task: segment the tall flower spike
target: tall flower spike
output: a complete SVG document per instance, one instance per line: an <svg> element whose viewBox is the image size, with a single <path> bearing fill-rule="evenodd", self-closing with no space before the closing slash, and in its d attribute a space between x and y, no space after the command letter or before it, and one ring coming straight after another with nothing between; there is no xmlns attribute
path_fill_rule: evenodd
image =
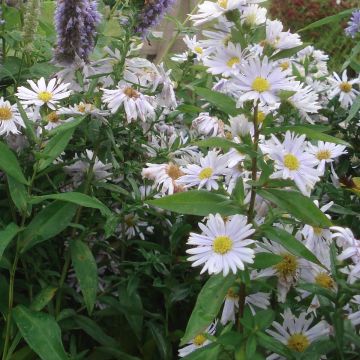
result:
<svg viewBox="0 0 360 360"><path fill-rule="evenodd" d="M23 34L23 38L25 45L26 43L26 48L30 48L36 34L39 22L41 6L41 0L29 0L27 4L24 19Z"/></svg>
<svg viewBox="0 0 360 360"><path fill-rule="evenodd" d="M145 0L144 6L142 11L139 16L137 25L135 30L137 34L146 35L148 29L156 25L161 20L164 15L174 3L176 0Z"/></svg>
<svg viewBox="0 0 360 360"><path fill-rule="evenodd" d="M95 42L96 28L100 21L101 16L97 10L97 1L89 0L58 0L55 15L55 19L57 34L57 46L55 50L55 59L58 63L65 64L72 64L77 57L87 62L90 54L93 50Z"/></svg>

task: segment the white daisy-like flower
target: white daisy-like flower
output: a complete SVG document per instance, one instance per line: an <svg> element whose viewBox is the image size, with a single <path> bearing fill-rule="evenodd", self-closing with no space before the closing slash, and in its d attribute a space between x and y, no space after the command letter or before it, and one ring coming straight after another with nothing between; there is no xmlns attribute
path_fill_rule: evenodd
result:
<svg viewBox="0 0 360 360"><path fill-rule="evenodd" d="M351 106L356 98L360 94L359 90L355 89L353 85L360 85L360 79L358 78L351 80L348 79L347 71L345 69L341 77L336 73L334 72L332 77L329 77L328 80L331 87L328 93L328 98L332 99L337 96L339 96L339 100L342 107L346 109Z"/></svg>
<svg viewBox="0 0 360 360"><path fill-rule="evenodd" d="M267 329L266 332L285 345L291 350L300 353L304 352L309 346L319 338L328 336L330 331L328 323L323 320L311 327L314 319L312 315L307 316L307 313L301 313L299 317L294 316L290 309L286 309L282 315L284 320L282 325L274 320L273 325L274 330ZM266 358L269 360L280 359L284 359L281 355L274 354Z"/></svg>
<svg viewBox="0 0 360 360"><path fill-rule="evenodd" d="M302 43L299 35L290 33L291 31L283 32L283 24L278 20L270 21L272 20L266 20L266 39L265 43L278 50L290 49L301 45Z"/></svg>
<svg viewBox="0 0 360 360"><path fill-rule="evenodd" d="M25 125L18 110L17 105L13 105L8 101L4 101L4 97L0 97L0 135L19 134L20 132L18 127L25 127Z"/></svg>
<svg viewBox="0 0 360 360"><path fill-rule="evenodd" d="M156 183L154 185L164 194L168 194L170 195L174 193L182 190L182 187L176 184L176 180L184 174L180 169L178 165L174 163L160 164L155 164L147 163L147 168L142 169L142 177L148 179L152 180Z"/></svg>
<svg viewBox="0 0 360 360"><path fill-rule="evenodd" d="M221 120L214 116L210 116L209 113L200 113L199 116L192 121L192 128L196 129L196 131L200 134L198 135L211 136L223 136L224 134L224 124Z"/></svg>
<svg viewBox="0 0 360 360"><path fill-rule="evenodd" d="M197 39L196 35L192 37L190 37L187 35L186 35L183 40L187 46L190 51L195 55L196 55L197 60L200 60L207 56L210 52L209 49L204 48L201 44Z"/></svg>
<svg viewBox="0 0 360 360"><path fill-rule="evenodd" d="M239 303L239 299L238 290L236 293L236 289L230 288L225 298L223 309L220 321L222 325L226 325L229 321L235 323L235 318L237 310L238 312Z"/></svg>
<svg viewBox="0 0 360 360"><path fill-rule="evenodd" d="M272 174L272 178L280 178L293 180L299 189L304 195L309 196L311 191L316 183L320 180L321 173L317 169L313 168L319 163L314 159L313 155L308 152L305 145L305 135L297 136L287 130L283 144L272 134L272 138L273 144L269 144L267 148L263 148L275 162L275 167L276 171Z"/></svg>
<svg viewBox="0 0 360 360"><path fill-rule="evenodd" d="M63 124L72 120L74 119L72 118L65 119L61 118L61 113L58 111L53 111L44 117L42 118L48 123L44 126L46 130L50 130L55 128Z"/></svg>
<svg viewBox="0 0 360 360"><path fill-rule="evenodd" d="M36 83L32 80L27 80L31 88L31 90L24 86L18 87L16 95L20 100L22 104L27 106L31 105L35 105L36 107L40 107L44 105L48 106L50 109L55 110L60 101L70 96L72 90L68 90L70 83L62 83L61 79L54 78L50 80L48 84L46 84L45 80L42 76Z"/></svg>
<svg viewBox="0 0 360 360"><path fill-rule="evenodd" d="M196 247L186 250L191 256L187 259L192 262L193 267L205 264L200 272L203 273L207 271L211 274L217 274L222 272L225 277L231 270L235 275L239 269L244 271L245 263L253 263L254 254L254 250L249 247L255 241L248 238L255 232L251 224L247 224L247 217L242 215L235 215L225 220L218 214L214 215L210 215L206 225L199 223L199 227L203 231L202 234L191 233L187 244Z"/></svg>
<svg viewBox="0 0 360 360"><path fill-rule="evenodd" d="M261 292L257 292L257 293L250 294L245 297L245 304L248 305L253 315L257 314L256 313L257 308L263 309L267 309L270 305L270 293Z"/></svg>
<svg viewBox="0 0 360 360"><path fill-rule="evenodd" d="M346 308L347 312L348 310L348 315L347 317L351 322L353 326L356 326L360 324L360 295L355 295L350 301L351 305L353 305L357 308L356 311L353 311L351 307L348 305Z"/></svg>
<svg viewBox="0 0 360 360"><path fill-rule="evenodd" d="M90 115L96 118L100 118L102 120L107 116L110 114L109 111L96 108L93 104L89 103L81 102L80 103L73 105L70 106L66 108L64 107L59 109L58 112L61 115L77 116L86 115Z"/></svg>
<svg viewBox="0 0 360 360"><path fill-rule="evenodd" d="M144 122L148 119L154 120L155 116L155 111L153 106L149 102L150 98L144 95L135 89L129 84L124 81L120 81L116 89L112 90L108 89L102 89L104 93L102 99L104 103L106 103L112 114L116 113L121 106L124 106L125 111L128 123L139 118Z"/></svg>
<svg viewBox="0 0 360 360"><path fill-rule="evenodd" d="M184 357L188 355L194 351L203 347L211 343L211 341L206 338L205 334L214 335L216 331L217 320L209 326L204 332L197 335L192 341L188 343L188 345L181 349L179 349L179 357Z"/></svg>
<svg viewBox="0 0 360 360"><path fill-rule="evenodd" d="M262 24L265 23L266 19L267 9L263 7L260 7L256 4L250 4L242 9L241 16L241 22L251 27L257 26Z"/></svg>
<svg viewBox="0 0 360 360"><path fill-rule="evenodd" d="M343 261L348 259L352 260L354 264L360 267L360 240L355 238L352 232L349 228L344 228L335 226L330 229L336 232L332 236L337 239L337 245L343 248L343 252L338 256L338 260Z"/></svg>
<svg viewBox="0 0 360 360"><path fill-rule="evenodd" d="M260 101L265 105L274 105L280 102L278 95L281 90L293 90L295 82L290 81L292 78L287 78L286 74L281 69L277 67L265 57L262 61L259 57L252 59L250 59L242 65L242 73L234 76L234 91L239 95L238 106L240 106L244 101L252 100L256 102Z"/></svg>
<svg viewBox="0 0 360 360"><path fill-rule="evenodd" d="M213 75L217 75L221 74L222 76L227 77L234 73L239 72L240 67L242 63L247 57L246 52L242 50L240 44L234 44L229 42L227 46L219 48L216 50L215 54L208 57L203 60L204 65L208 67L207 71Z"/></svg>
<svg viewBox="0 0 360 360"><path fill-rule="evenodd" d="M308 150L314 157L318 163L318 169L322 175L323 173L324 175L326 163L331 163L337 158L342 155L347 153L346 146L323 141L319 141L316 147L310 143L308 145Z"/></svg>
<svg viewBox="0 0 360 360"><path fill-rule="evenodd" d="M180 185L182 185L186 188L197 186L199 189L204 187L208 190L214 189L216 190L219 188L218 181L221 177L227 173L226 165L226 161L223 160L223 156L219 156L217 151L209 151L207 155L199 159L200 165L194 164L189 164L185 167L182 167L181 170L185 175L181 176L176 182Z"/></svg>

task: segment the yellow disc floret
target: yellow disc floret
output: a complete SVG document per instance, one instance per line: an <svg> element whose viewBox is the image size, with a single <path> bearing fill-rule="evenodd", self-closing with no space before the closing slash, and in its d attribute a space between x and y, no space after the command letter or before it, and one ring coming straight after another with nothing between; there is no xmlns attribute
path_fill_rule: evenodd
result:
<svg viewBox="0 0 360 360"><path fill-rule="evenodd" d="M201 55L202 53L203 55L203 50L200 46L196 46L194 49L194 52Z"/></svg>
<svg viewBox="0 0 360 360"><path fill-rule="evenodd" d="M55 123L57 123L60 119L59 115L54 111L55 112L51 112L47 117L48 122Z"/></svg>
<svg viewBox="0 0 360 360"><path fill-rule="evenodd" d="M322 272L318 274L317 275L315 278L315 283L320 286L325 288L330 289L334 287L334 282L332 278L327 273L323 272Z"/></svg>
<svg viewBox="0 0 360 360"><path fill-rule="evenodd" d="M217 2L219 6L225 9L227 9L228 1L229 0L218 0L218 2Z"/></svg>
<svg viewBox="0 0 360 360"><path fill-rule="evenodd" d="M257 116L257 121L258 123L262 123L265 119L266 118L266 114L264 112L260 111L258 111Z"/></svg>
<svg viewBox="0 0 360 360"><path fill-rule="evenodd" d="M183 173L178 166L172 163L170 163L167 168L166 171L166 172L171 179L174 180L178 179L179 177L183 175Z"/></svg>
<svg viewBox="0 0 360 360"><path fill-rule="evenodd" d="M53 99L53 94L47 91L42 91L38 93L38 99L41 100L46 103L47 102L48 102Z"/></svg>
<svg viewBox="0 0 360 360"><path fill-rule="evenodd" d="M268 80L264 78L260 77L256 77L252 84L252 89L260 93L264 92L270 89L270 84Z"/></svg>
<svg viewBox="0 0 360 360"><path fill-rule="evenodd" d="M297 269L298 265L298 264L297 260L295 256L290 254L285 254L281 255L284 259L282 261L275 265L275 269L277 270L278 274L284 277L290 276L294 275Z"/></svg>
<svg viewBox="0 0 360 360"><path fill-rule="evenodd" d="M352 84L351 84L348 82L342 82L339 86L341 90L342 91L346 93L347 93L351 92L352 88Z"/></svg>
<svg viewBox="0 0 360 360"><path fill-rule="evenodd" d="M240 61L239 57L233 57L227 62L227 66L230 68L231 68L235 65L240 63Z"/></svg>
<svg viewBox="0 0 360 360"><path fill-rule="evenodd" d="M0 121L6 121L11 119L12 117L12 112L11 108L7 106L2 106L4 107L0 107Z"/></svg>
<svg viewBox="0 0 360 360"><path fill-rule="evenodd" d="M203 345L206 340L206 337L202 334L200 334L196 336L193 340L194 345L198 346L199 347Z"/></svg>
<svg viewBox="0 0 360 360"><path fill-rule="evenodd" d="M300 165L299 161L295 155L291 154L286 154L284 157L284 166L288 168L290 170L298 170L300 166Z"/></svg>
<svg viewBox="0 0 360 360"><path fill-rule="evenodd" d="M227 236L219 236L215 238L213 244L213 249L215 253L223 255L227 253L231 250L233 245L233 241Z"/></svg>
<svg viewBox="0 0 360 360"><path fill-rule="evenodd" d="M203 180L208 179L212 176L213 172L213 169L209 167L208 167L206 168L205 168L200 172L198 176L200 180Z"/></svg>
<svg viewBox="0 0 360 360"><path fill-rule="evenodd" d="M296 333L292 335L291 335L288 340L287 345L289 349L299 352L303 352L307 349L310 344L310 343L307 337L304 335L300 333Z"/></svg>
<svg viewBox="0 0 360 360"><path fill-rule="evenodd" d="M130 98L139 98L139 94L136 90L131 87L127 87L124 91L125 95L129 97Z"/></svg>
<svg viewBox="0 0 360 360"><path fill-rule="evenodd" d="M321 150L316 153L316 156L319 161L320 160L326 160L331 158L331 152L328 150Z"/></svg>

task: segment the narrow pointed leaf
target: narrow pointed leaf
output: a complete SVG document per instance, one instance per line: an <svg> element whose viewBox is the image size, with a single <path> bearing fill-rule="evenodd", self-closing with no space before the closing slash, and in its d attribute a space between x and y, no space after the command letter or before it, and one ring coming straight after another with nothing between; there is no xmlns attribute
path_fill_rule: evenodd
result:
<svg viewBox="0 0 360 360"><path fill-rule="evenodd" d="M16 224L12 223L11 222L4 230L0 231L0 261L2 257L4 252L13 239L19 232L21 230Z"/></svg>

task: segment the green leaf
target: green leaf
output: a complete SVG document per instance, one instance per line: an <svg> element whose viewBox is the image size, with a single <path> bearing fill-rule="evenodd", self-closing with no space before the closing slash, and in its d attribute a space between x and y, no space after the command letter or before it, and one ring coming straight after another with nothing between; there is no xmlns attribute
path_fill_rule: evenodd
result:
<svg viewBox="0 0 360 360"><path fill-rule="evenodd" d="M274 338L261 332L257 333L257 339L260 345L265 349L283 356L287 359L290 360L294 359L294 358L291 354L290 350L283 344Z"/></svg>
<svg viewBox="0 0 360 360"><path fill-rule="evenodd" d="M83 117L79 117L73 121L67 122L50 130L48 134L49 136L53 136L59 133L62 133L68 130L73 129L77 127L85 120L87 116L81 116Z"/></svg>
<svg viewBox="0 0 360 360"><path fill-rule="evenodd" d="M74 132L75 128L71 128L67 130L59 133L52 137L45 147L41 154L42 159L40 159L39 164L39 171L43 170L53 162L56 158L60 156L67 146Z"/></svg>
<svg viewBox="0 0 360 360"><path fill-rule="evenodd" d="M67 193L49 194L51 195L36 196L31 198L30 203L35 204L41 203L42 201L49 200L55 200L67 202L75 204L81 206L89 208L97 209L105 216L110 216L112 211L108 208L100 201L94 197L91 197L85 194L77 192L65 192Z"/></svg>
<svg viewBox="0 0 360 360"><path fill-rule="evenodd" d="M250 155L252 157L256 157L257 153L249 146L245 144L239 144L223 138L217 137L211 137L211 138L199 141L194 144L200 147L222 148L225 152L232 148L236 149L239 153L246 154Z"/></svg>
<svg viewBox="0 0 360 360"><path fill-rule="evenodd" d="M13 311L13 315L16 323L23 337L32 350L37 353L42 360L64 360L68 360L69 358L64 349L61 338L61 331L55 320L47 314L32 311L22 305L18 305Z"/></svg>
<svg viewBox="0 0 360 360"><path fill-rule="evenodd" d="M255 256L254 263L250 265L252 268L259 269L263 269L274 266L275 265L282 261L284 259L280 256L275 254L265 253L257 253Z"/></svg>
<svg viewBox="0 0 360 360"><path fill-rule="evenodd" d="M8 175L7 177L8 179L8 185L11 198L14 203L16 207L20 212L21 213L26 213L27 211L27 202L28 194L24 185L16 180L12 177Z"/></svg>
<svg viewBox="0 0 360 360"><path fill-rule="evenodd" d="M50 286L46 286L48 287L43 288L35 297L33 301L30 306L30 309L34 311L40 311L51 301L55 294L57 290L57 288Z"/></svg>
<svg viewBox="0 0 360 360"><path fill-rule="evenodd" d="M309 138L314 140L318 140L328 142L344 145L348 147L353 147L349 143L343 140L324 133L323 131L317 130L317 126L311 125L312 126L300 125L296 125L292 126L286 126L267 128L263 129L263 134L270 134L283 133L287 131L291 131L297 134L301 135L305 135ZM321 130L323 129L320 126L319 128ZM359 104L360 107L360 101Z"/></svg>
<svg viewBox="0 0 360 360"><path fill-rule="evenodd" d="M0 169L8 175L14 178L14 179L22 184L28 185L28 181L25 178L22 171L16 156L15 155L3 142L0 142Z"/></svg>
<svg viewBox="0 0 360 360"><path fill-rule="evenodd" d="M349 115L348 116L344 122L346 123L353 119L359 112L360 110L360 94L353 103L349 111Z"/></svg>
<svg viewBox="0 0 360 360"><path fill-rule="evenodd" d="M104 354L111 355L112 357L112 359L125 360L141 360L140 358L124 353L124 352L112 347L97 347L96 350L97 351Z"/></svg>
<svg viewBox="0 0 360 360"><path fill-rule="evenodd" d="M204 216L211 214L219 213L224 216L233 215L239 213L240 209L235 202L222 195L217 194L203 190L192 190L185 192L179 193L157 199L151 200L144 202L150 205L178 213L191 215Z"/></svg>
<svg viewBox="0 0 360 360"><path fill-rule="evenodd" d="M76 276L79 282L80 286L89 315L93 310L95 304L98 286L98 278L97 265L92 253L88 246L83 242L78 240L70 241L71 258L75 270Z"/></svg>
<svg viewBox="0 0 360 360"><path fill-rule="evenodd" d="M185 360L218 360L221 348L220 344L213 343L201 348L196 350L191 353L185 357L182 358Z"/></svg>
<svg viewBox="0 0 360 360"><path fill-rule="evenodd" d="M210 278L203 287L198 296L195 307L191 315L184 335L180 342L182 346L191 340L196 336L206 330L206 329L216 317L223 303L225 297L229 289L234 283L237 275L231 274L225 277L221 274L219 274L210 277Z"/></svg>
<svg viewBox="0 0 360 360"><path fill-rule="evenodd" d="M157 348L160 354L160 358L166 360L170 360L172 357L171 351L171 347L169 341L169 340L164 334L161 328L158 326L153 322L148 322L147 325L150 331L157 346Z"/></svg>
<svg viewBox="0 0 360 360"><path fill-rule="evenodd" d="M310 292L310 293L323 296L327 298L331 301L336 301L336 297L335 293L326 288L323 287L316 284L304 283L302 284L298 284L297 287L306 291Z"/></svg>
<svg viewBox="0 0 360 360"><path fill-rule="evenodd" d="M339 23L339 22L342 18L347 17L352 14L353 9L349 9L338 13L339 14L329 16L314 22L299 30L298 31L298 32L302 32L308 30L320 27L324 25L329 24L333 22Z"/></svg>
<svg viewBox="0 0 360 360"><path fill-rule="evenodd" d="M4 230L0 231L0 261L2 257L4 252L15 236L19 233L21 229L14 223L10 223Z"/></svg>
<svg viewBox="0 0 360 360"><path fill-rule="evenodd" d="M285 190L275 189L268 189L264 190L257 190L258 195L271 202L275 204L280 208L286 211L297 219L302 221L306 224L313 226L313 227L328 228L332 226L331 222L321 210L314 204L312 200L306 197L300 193L296 191Z"/></svg>
<svg viewBox="0 0 360 360"><path fill-rule="evenodd" d="M76 212L77 206L73 204L57 201L55 201L40 211L31 221L24 231L21 241L22 248L21 253L25 252L35 245L51 238L57 235L67 228Z"/></svg>
<svg viewBox="0 0 360 360"><path fill-rule="evenodd" d="M240 112L240 110L236 108L236 101L232 98L226 95L206 88L196 87L195 88L195 93L217 107L220 110L232 116L237 116Z"/></svg>
<svg viewBox="0 0 360 360"><path fill-rule="evenodd" d="M279 228L273 227L265 226L261 228L261 229L266 237L272 241L276 242L280 244L292 254L299 257L303 258L309 261L317 264L323 266L313 253L300 241L298 240L292 235L286 231Z"/></svg>
<svg viewBox="0 0 360 360"><path fill-rule="evenodd" d="M309 45L309 43L303 43L305 44L288 49L282 50L271 56L270 59L273 61L280 60L278 59L290 58Z"/></svg>
<svg viewBox="0 0 360 360"><path fill-rule="evenodd" d="M19 110L20 114L25 125L25 132L30 143L36 143L38 140L34 128L34 124L33 122L29 120L28 116L19 100L17 100L17 106Z"/></svg>

